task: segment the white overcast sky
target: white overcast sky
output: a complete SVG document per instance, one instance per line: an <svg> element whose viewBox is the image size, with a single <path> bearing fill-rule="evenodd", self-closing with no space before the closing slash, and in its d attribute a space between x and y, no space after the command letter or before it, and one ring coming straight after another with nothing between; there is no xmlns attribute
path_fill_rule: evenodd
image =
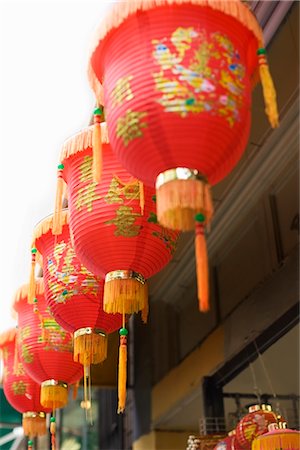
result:
<svg viewBox="0 0 300 450"><path fill-rule="evenodd" d="M30 248L32 232L37 222L53 211L56 181L56 169L61 146L65 139L87 125L94 107L94 97L87 80L88 51L96 29L103 15L113 2L104 0L93 1L89 0L47 0L29 1L0 0L0 78L1 82L0 107L1 112L0 139L1 152L0 173L0 194L1 202L0 231L1 243L0 264L0 332L14 324L10 311L11 300L17 288L28 281L30 264Z"/></svg>

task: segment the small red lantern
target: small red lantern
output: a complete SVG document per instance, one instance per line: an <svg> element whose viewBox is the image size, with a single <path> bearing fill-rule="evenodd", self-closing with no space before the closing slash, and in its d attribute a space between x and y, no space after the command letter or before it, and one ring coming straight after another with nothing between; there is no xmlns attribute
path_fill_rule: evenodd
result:
<svg viewBox="0 0 300 450"><path fill-rule="evenodd" d="M300 432L292 429L288 429L285 422L280 422L277 424L270 424L268 427L268 432L258 437L253 441L252 446L252 450L269 450L273 449L288 450L300 450Z"/></svg>
<svg viewBox="0 0 300 450"><path fill-rule="evenodd" d="M236 439L239 446L243 449L251 450L251 446L254 439L258 436L267 432L268 430L268 425L272 423L277 423L277 416L272 410L271 405L254 405L249 408L249 413L240 420L236 428Z"/></svg>
<svg viewBox="0 0 300 450"><path fill-rule="evenodd" d="M251 91L258 65L263 85L268 113L272 126L278 126L275 90L268 70L263 43L262 31L255 17L246 5L239 0L138 0L127 4L117 2L101 25L90 60L89 71L90 81L100 104L104 104L111 145L118 158L127 170L147 185L156 186L158 222L166 227L184 231L196 228L196 257L198 268L198 292L202 310L208 310L207 254L204 242L204 226L209 225L213 214L210 188L230 173L241 157L249 136L251 113Z"/></svg>
<svg viewBox="0 0 300 450"><path fill-rule="evenodd" d="M74 249L84 266L99 277L105 275L104 298L104 310L108 313L130 314L142 310L142 318L146 321L148 310L148 294L146 280L159 271L170 261L175 250L178 233L164 229L157 224L154 189L145 187L123 169L112 152L108 140L106 124L98 121L95 125L82 131L65 142L62 151L59 168L59 181L62 177L68 185L68 204L70 215L70 227ZM100 133L102 148L101 152L102 160L101 183L93 182L92 163L94 127ZM124 367L126 359L126 347L127 333L124 317L120 340L120 356L122 355L120 367ZM55 233L61 233L61 217L56 213ZM126 368L120 370L119 380L126 378ZM118 405L121 412L124 408L124 402ZM101 112L97 110L97 121Z"/></svg>
<svg viewBox="0 0 300 450"><path fill-rule="evenodd" d="M22 364L19 359L16 346L16 329L12 329L0 335L0 348L4 365L3 380L3 388L5 396L12 407L22 414L23 418L22 424L25 435L32 438L46 434L46 413L50 411L46 409L40 404L40 386L27 375Z"/></svg>
<svg viewBox="0 0 300 450"><path fill-rule="evenodd" d="M47 307L44 295L44 284L42 278L36 282L36 301L34 304L34 313L32 305L28 303L28 285L24 286L17 291L14 302L14 308L18 315L18 346L20 358L28 375L34 380L41 385L41 403L44 407L54 409L63 407L67 404L68 398L68 386L77 383L82 376L82 368L80 364L73 361L73 355L72 338L71 334L62 329L53 318L48 307Z"/></svg>
<svg viewBox="0 0 300 450"><path fill-rule="evenodd" d="M40 223L35 230L35 239L33 245L42 257L43 263L43 274L45 286L45 295L47 303L57 323L70 333L74 333L74 360L84 365L84 381L85 401L87 405L91 405L90 390L87 386L90 382L90 364L99 364L107 358L107 334L114 332L121 327L123 317L119 314L108 314L103 311L103 292L104 282L103 278L96 277L83 266L76 255L71 244L68 210L63 210L62 215L62 233L58 236L52 235L53 221L53 216L49 216Z"/></svg>

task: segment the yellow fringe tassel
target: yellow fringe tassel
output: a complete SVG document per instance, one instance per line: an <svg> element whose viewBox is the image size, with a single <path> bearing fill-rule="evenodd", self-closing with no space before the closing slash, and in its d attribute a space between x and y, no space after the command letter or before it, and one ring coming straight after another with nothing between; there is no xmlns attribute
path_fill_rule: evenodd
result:
<svg viewBox="0 0 300 450"><path fill-rule="evenodd" d="M24 432L25 435L31 437L29 438L34 438L34 437L46 435L47 431L46 426L46 417L42 417L38 415L38 413L34 416L30 417L26 417L26 413L24 416L23 414L22 424Z"/></svg>
<svg viewBox="0 0 300 450"><path fill-rule="evenodd" d="M199 310L202 312L207 312L209 309L209 283L208 264L208 260L206 243L204 233L204 225L198 223L196 226L195 248L196 262L197 286L199 305Z"/></svg>
<svg viewBox="0 0 300 450"><path fill-rule="evenodd" d="M276 92L272 78L270 73L268 64L266 58L264 49L259 49L258 52L262 51L263 53L258 55L259 61L259 72L262 85L264 99L265 105L265 111L268 118L271 126L275 128L279 126L279 117L276 98Z"/></svg>
<svg viewBox="0 0 300 450"><path fill-rule="evenodd" d="M139 187L140 203L141 214L143 217L144 213L144 207L145 203L144 192L144 186L142 182L140 180L139 182Z"/></svg>
<svg viewBox="0 0 300 450"><path fill-rule="evenodd" d="M54 213L53 218L52 234L55 235L59 235L62 233L63 221L62 214L63 204L63 200L65 189L65 183L63 179L62 172L64 168L63 164L59 164L58 168L57 181L56 196Z"/></svg>
<svg viewBox="0 0 300 450"><path fill-rule="evenodd" d="M126 394L127 372L127 335L120 335L119 357L118 374L118 414L124 412L126 403ZM121 330L125 330L124 326Z"/></svg>
<svg viewBox="0 0 300 450"><path fill-rule="evenodd" d="M57 408L62 408L67 405L68 401L68 388L64 386L59 385L55 385L43 386L42 384L41 388L40 401L42 406L46 408L52 409Z"/></svg>
<svg viewBox="0 0 300 450"><path fill-rule="evenodd" d="M209 185L204 181L192 179L186 180L180 180L176 179L162 184L157 190L157 212L158 222L163 226L170 229L185 231L193 230L195 226L195 216L200 213L205 216L205 223L209 224L213 215L213 210Z"/></svg>
<svg viewBox="0 0 300 450"><path fill-rule="evenodd" d="M102 169L102 143L101 128L100 119L101 115L99 114L94 114L94 124L92 141L93 151L93 163L92 167L93 179L94 182L98 183L101 181Z"/></svg>
<svg viewBox="0 0 300 450"><path fill-rule="evenodd" d="M100 334L96 332L92 332L91 334L84 334L76 336L74 334L74 361L78 362L83 365L98 364L105 360L107 357L107 336L104 334Z"/></svg>
<svg viewBox="0 0 300 450"><path fill-rule="evenodd" d="M149 306L148 295L145 300L144 307L141 312L141 317L144 324L146 324L148 320Z"/></svg>
<svg viewBox="0 0 300 450"><path fill-rule="evenodd" d="M268 435L263 435L256 439L252 443L252 450L269 450L274 449L295 450L300 448L300 433L296 431L294 433L290 432Z"/></svg>
<svg viewBox="0 0 300 450"><path fill-rule="evenodd" d="M83 379L84 383L84 406L86 418L87 421L88 419L91 426L93 424L92 405L91 381L90 369L90 365L84 365L84 375Z"/></svg>
<svg viewBox="0 0 300 450"><path fill-rule="evenodd" d="M31 264L30 279L28 289L28 302L29 304L33 304L34 302L36 290L35 270L36 264L36 254L37 252L36 248L32 248L31 253Z"/></svg>
<svg viewBox="0 0 300 450"><path fill-rule="evenodd" d="M105 313L120 313L131 314L144 309L146 302L148 302L148 287L146 282L144 284L133 278L127 279L115 279L105 282L104 289L103 305Z"/></svg>

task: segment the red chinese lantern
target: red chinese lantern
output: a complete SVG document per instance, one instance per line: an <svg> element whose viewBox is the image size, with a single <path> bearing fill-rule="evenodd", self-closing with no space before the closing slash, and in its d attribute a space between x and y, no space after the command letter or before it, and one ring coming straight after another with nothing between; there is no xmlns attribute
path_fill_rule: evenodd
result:
<svg viewBox="0 0 300 450"><path fill-rule="evenodd" d="M3 388L6 398L12 407L22 414L22 422L24 434L32 438L46 434L46 413L50 412L40 404L40 386L27 375L22 364L19 359L16 346L16 329L12 329L0 335L0 349L4 365L3 378ZM28 441L28 449L30 449L32 442Z"/></svg>
<svg viewBox="0 0 300 450"><path fill-rule="evenodd" d="M208 310L208 282L207 255L203 228L210 223L214 213L209 188L230 173L239 160L246 146L249 134L251 114L251 91L256 79L258 65L263 87L267 111L272 127L278 126L278 117L275 90L269 72L264 49L262 31L255 17L246 5L239 0L139 0L132 2L116 3L100 27L90 60L89 77L99 103L105 106L105 112L111 145L118 158L127 170L147 185L156 186L158 221L166 227L184 231L196 228L196 257L200 310Z"/></svg>
<svg viewBox="0 0 300 450"><path fill-rule="evenodd" d="M59 177L67 183L72 241L75 251L86 268L98 276L105 275L104 298L104 310L108 313L130 314L142 310L142 318L146 321L148 305L147 279L162 269L171 259L175 249L178 233L164 229L157 224L154 192L154 188L144 187L121 166L112 152L108 140L106 123L96 125L102 141L102 174L100 183L94 182L92 173L93 133L93 126L82 131L65 142L62 150ZM120 352L126 360L126 329L123 321ZM55 233L61 232L61 218L57 213ZM127 374L122 370L123 375L119 379Z"/></svg>
<svg viewBox="0 0 300 450"><path fill-rule="evenodd" d="M277 416L272 410L271 405L254 405L249 408L249 413L240 420L236 428L236 438L237 442L241 449L251 450L251 446L254 439L258 436L267 432L268 430L268 425L273 423L277 423Z"/></svg>
<svg viewBox="0 0 300 450"><path fill-rule="evenodd" d="M280 422L277 424L270 424L268 428L268 432L258 437L253 441L252 446L252 450L269 450L273 449L288 450L300 450L300 432L298 431L286 428L286 422Z"/></svg>
<svg viewBox="0 0 300 450"><path fill-rule="evenodd" d="M84 375L85 401L91 401L87 392L86 382L90 383L90 364L97 364L105 360L107 355L107 334L115 331L121 327L122 319L120 314L108 314L103 311L103 290L104 282L103 278L96 277L83 266L76 255L71 244L68 211L64 210L62 214L62 233L58 236L52 235L53 221L53 216L49 216L40 223L35 230L35 240L33 245L42 257L43 263L43 273L45 288L45 295L47 303L57 323L67 331L74 334L74 360L84 365Z"/></svg>
<svg viewBox="0 0 300 450"><path fill-rule="evenodd" d="M71 334L62 329L53 318L48 307L47 307L44 295L44 284L42 279L36 281L36 297L37 301L34 305L34 313L32 305L28 303L28 285L24 286L17 291L14 303L14 308L18 315L18 346L20 358L28 375L35 381L41 385L41 403L44 407L54 409L63 407L67 404L68 398L68 386L77 383L82 376L82 368L80 364L73 361L73 355L72 338Z"/></svg>

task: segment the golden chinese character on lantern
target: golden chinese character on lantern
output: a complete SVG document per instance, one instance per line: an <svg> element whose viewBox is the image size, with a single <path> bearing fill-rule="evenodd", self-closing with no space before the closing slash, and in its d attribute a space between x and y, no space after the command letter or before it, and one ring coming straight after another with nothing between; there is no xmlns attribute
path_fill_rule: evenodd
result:
<svg viewBox="0 0 300 450"><path fill-rule="evenodd" d="M120 206L116 211L116 217L104 223L108 225L112 224L116 226L116 230L114 232L115 236L134 237L138 235L141 227L135 224L136 219L141 216L141 214L133 212L133 207L127 206Z"/></svg>
<svg viewBox="0 0 300 450"><path fill-rule="evenodd" d="M124 117L120 117L117 121L116 133L118 137L123 139L124 145L127 146L129 142L139 137L142 137L143 135L142 129L148 126L145 121L140 121L147 115L145 112L141 112L128 110L127 111Z"/></svg>
<svg viewBox="0 0 300 450"><path fill-rule="evenodd" d="M125 102L125 101L129 101L133 99L134 97L131 87L130 82L131 81L133 77L129 75L130 76L123 77L118 80L117 79L116 85L113 91L112 90L113 105L119 105Z"/></svg>
<svg viewBox="0 0 300 450"><path fill-rule="evenodd" d="M17 382L13 382L12 384L12 388L14 395L24 395L26 392L26 385L23 381L19 381Z"/></svg>

